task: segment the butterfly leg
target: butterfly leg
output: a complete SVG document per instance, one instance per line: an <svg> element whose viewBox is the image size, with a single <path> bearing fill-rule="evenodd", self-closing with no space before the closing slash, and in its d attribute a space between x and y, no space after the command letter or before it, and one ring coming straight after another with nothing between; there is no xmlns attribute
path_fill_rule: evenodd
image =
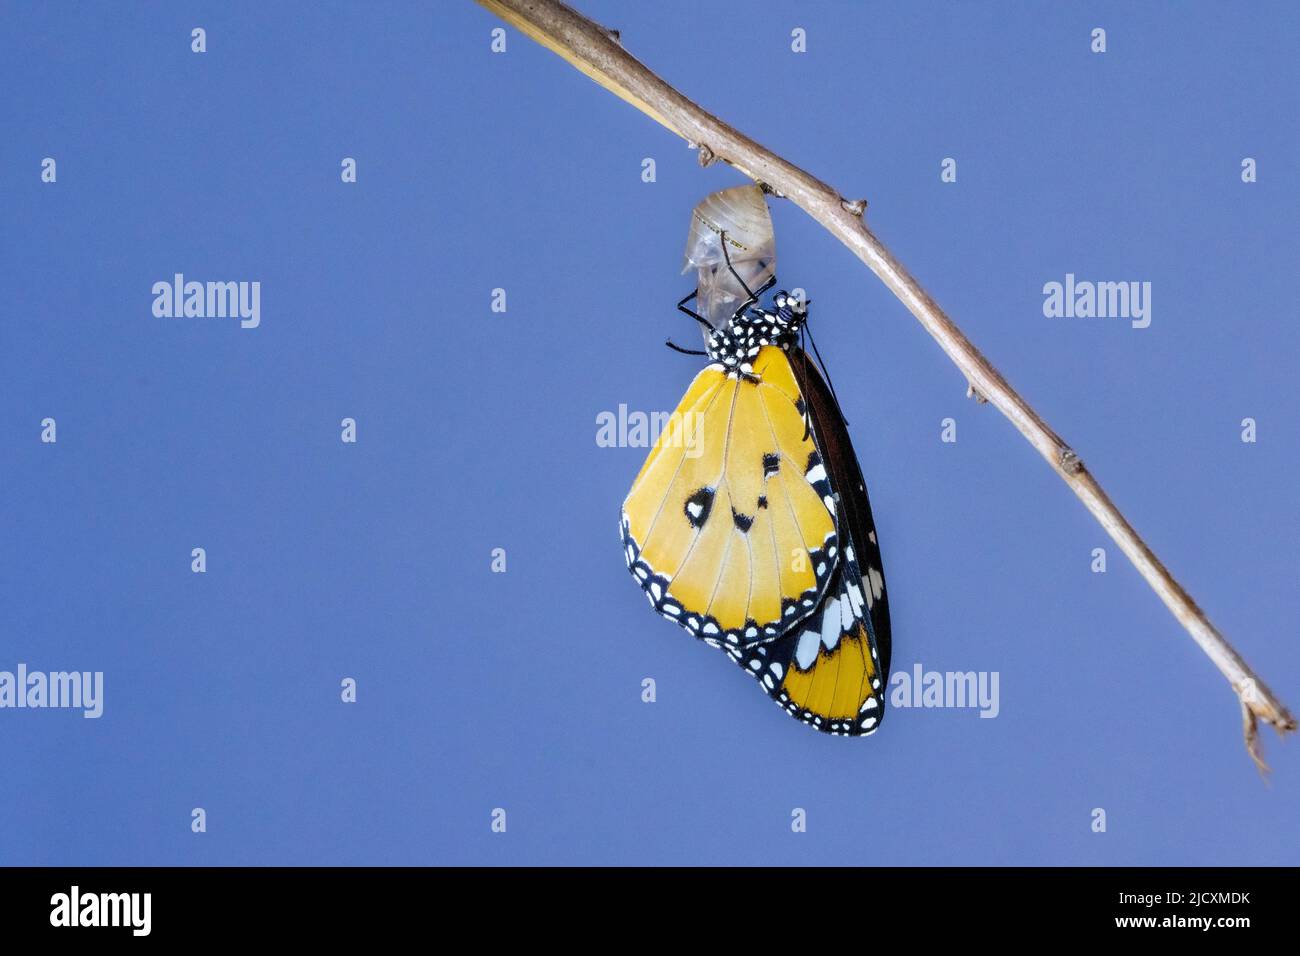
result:
<svg viewBox="0 0 1300 956"><path fill-rule="evenodd" d="M712 331L713 327L705 318L687 307L686 304L697 296L698 289L691 292L677 303L677 309L697 321L708 331ZM701 356L707 355L707 351L686 349L674 344L670 338L665 344L673 350L683 354Z"/></svg>
<svg viewBox="0 0 1300 956"><path fill-rule="evenodd" d="M665 343L666 346L673 350L682 354L697 356L706 356L708 351L687 349L677 345L669 338Z"/></svg>
<svg viewBox="0 0 1300 956"><path fill-rule="evenodd" d="M686 306L686 304L696 297L698 293L698 289L691 292L677 303L677 309L695 320L705 327L707 330L712 331L713 327L705 318Z"/></svg>
<svg viewBox="0 0 1300 956"><path fill-rule="evenodd" d="M742 316L749 307L756 303L761 295L775 284L776 278L775 273L755 292L751 290L732 264L727 246L727 237L725 230L721 233L721 243L725 261L729 270L746 294L748 298L736 309L732 316Z"/></svg>

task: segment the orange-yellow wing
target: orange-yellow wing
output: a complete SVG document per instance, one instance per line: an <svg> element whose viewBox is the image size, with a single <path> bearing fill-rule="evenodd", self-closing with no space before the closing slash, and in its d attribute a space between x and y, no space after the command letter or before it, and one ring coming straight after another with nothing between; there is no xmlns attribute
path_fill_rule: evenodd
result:
<svg viewBox="0 0 1300 956"><path fill-rule="evenodd" d="M819 730L835 735L864 736L876 731L884 715L884 673L866 622L872 599L858 569L856 560L846 560L837 568L824 601L787 634L773 642L745 647L726 647L727 652L786 712Z"/></svg>
<svg viewBox="0 0 1300 956"><path fill-rule="evenodd" d="M818 606L839 560L834 505L826 473L806 427L799 390L785 352L769 345L755 358L752 375L728 374L721 365L711 365L698 375L650 453L623 506L621 526L627 564L655 610L711 644L744 646L780 638Z"/></svg>

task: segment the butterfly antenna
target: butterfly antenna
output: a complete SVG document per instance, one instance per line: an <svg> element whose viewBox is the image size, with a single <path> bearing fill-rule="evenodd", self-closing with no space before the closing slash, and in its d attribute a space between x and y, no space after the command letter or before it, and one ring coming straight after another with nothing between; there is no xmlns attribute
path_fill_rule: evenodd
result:
<svg viewBox="0 0 1300 956"><path fill-rule="evenodd" d="M843 413L841 404L835 391L831 377L825 363L820 354L808 325L806 317L801 330L806 336L808 341L812 346L813 352L825 378L835 404L837 412L845 426L849 425Z"/></svg>

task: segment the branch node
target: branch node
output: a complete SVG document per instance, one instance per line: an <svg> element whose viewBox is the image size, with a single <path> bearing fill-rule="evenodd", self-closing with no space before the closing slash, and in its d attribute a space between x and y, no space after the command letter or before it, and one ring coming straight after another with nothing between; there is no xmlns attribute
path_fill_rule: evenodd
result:
<svg viewBox="0 0 1300 956"><path fill-rule="evenodd" d="M968 379L968 386L966 394L966 398L973 398L978 404L984 404L988 402L987 397L980 392L976 387L973 382Z"/></svg>
<svg viewBox="0 0 1300 956"><path fill-rule="evenodd" d="M619 30L611 28L604 28L606 34L609 39L622 46L621 39L621 34Z"/></svg>
<svg viewBox="0 0 1300 956"><path fill-rule="evenodd" d="M707 144L699 144L698 160L700 167L707 167L717 160L717 156Z"/></svg>
<svg viewBox="0 0 1300 956"><path fill-rule="evenodd" d="M1074 475L1080 473L1084 467L1083 461L1075 451L1068 447L1064 447L1060 450L1059 457L1059 464L1062 470L1067 474Z"/></svg>
<svg viewBox="0 0 1300 956"><path fill-rule="evenodd" d="M858 199L850 201L841 198L840 203L843 209L856 217L862 217L867 207L867 199Z"/></svg>
<svg viewBox="0 0 1300 956"><path fill-rule="evenodd" d="M1271 769L1263 758L1259 739L1256 715L1243 694L1240 701L1242 713L1243 735L1245 746L1257 769L1263 778L1267 780Z"/></svg>

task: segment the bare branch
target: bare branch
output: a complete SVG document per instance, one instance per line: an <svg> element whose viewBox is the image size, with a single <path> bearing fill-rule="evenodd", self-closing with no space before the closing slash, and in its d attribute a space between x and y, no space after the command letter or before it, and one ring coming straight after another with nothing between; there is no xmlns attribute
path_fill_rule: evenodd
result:
<svg viewBox="0 0 1300 956"><path fill-rule="evenodd" d="M1240 701L1246 747L1252 758L1264 770L1256 730L1257 720L1271 724L1280 734L1296 729L1295 719L1219 632L1114 505L1075 452L1008 383L865 224L866 199L847 200L827 184L776 155L682 95L627 52L615 32L603 28L557 0L478 0L482 5L662 125L699 148L701 164L725 161L772 193L789 198L854 252L910 311L965 376L969 395L998 408L1067 483L1228 681Z"/></svg>

